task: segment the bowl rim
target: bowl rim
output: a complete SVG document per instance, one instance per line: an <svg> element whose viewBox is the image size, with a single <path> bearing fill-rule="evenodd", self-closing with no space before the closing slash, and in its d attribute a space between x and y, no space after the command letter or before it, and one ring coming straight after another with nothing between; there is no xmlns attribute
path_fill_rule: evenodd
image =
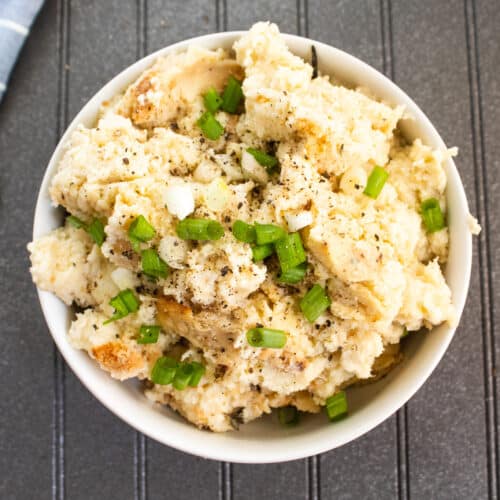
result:
<svg viewBox="0 0 500 500"><path fill-rule="evenodd" d="M434 353L428 364L420 368L419 375L410 384L406 384L406 391L389 397L382 394L376 397L385 398L385 410L371 416L354 429L347 427L329 440L302 440L303 447L261 447L258 451L240 446L241 450L234 446L226 448L214 446L210 441L186 439L184 432L167 433L148 425L145 417L137 418L130 411L128 404L119 406L107 398L104 390L94 385L83 376L80 364L71 354L73 347L66 343L52 323L49 297L54 295L36 288L44 317L52 337L69 367L88 390L109 410L133 428L159 442L184 452L210 459L240 463L266 463L283 462L303 458L325 452L345 444L365 434L387 419L406 403L428 379L445 353L454 335L456 327L448 327L446 336ZM45 232L40 229L44 215L47 211L47 193L58 159L70 135L91 107L97 111L107 91L123 80L123 88L136 78L128 76L146 68L160 56L186 49L189 45L214 46L218 42L233 42L248 31L245 30L212 33L187 39L164 47L138 60L121 71L97 91L79 111L68 126L58 142L46 168L36 202L33 229L33 240ZM348 61L362 72L376 78L399 101L404 101L410 113L434 138L439 147L445 149L445 143L433 125L421 109L401 88L380 72L360 59L342 50L322 42L292 34L280 33L286 43L314 45L317 50L325 51L342 60L340 66ZM466 231L463 243L464 259L462 267L463 276L459 296L454 295L453 300L458 323L464 307L469 285L472 261L472 235ZM447 175L455 177L457 202L468 212L468 205L463 185L455 164L450 157ZM102 371L97 365L96 370Z"/></svg>

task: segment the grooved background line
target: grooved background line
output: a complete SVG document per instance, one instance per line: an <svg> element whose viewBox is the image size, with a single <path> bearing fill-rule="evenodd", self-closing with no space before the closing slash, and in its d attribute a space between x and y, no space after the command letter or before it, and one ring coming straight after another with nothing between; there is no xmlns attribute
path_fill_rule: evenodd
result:
<svg viewBox="0 0 500 500"><path fill-rule="evenodd" d="M53 485L52 490L54 499L61 500L65 499L65 455L64 450L65 440L65 363L59 351L54 346L54 401L53 446L53 460ZM59 72L59 81L57 115L57 141L61 137L68 123L68 85L69 75L67 70L70 63L70 39L69 30L71 5L69 0L58 0L58 22L59 28L58 32L59 38L58 42Z"/></svg>
<svg viewBox="0 0 500 500"><path fill-rule="evenodd" d="M478 242L480 269L484 350L484 373L486 417L486 448L488 463L488 481L490 498L499 498L498 486L499 480L497 417L496 389L494 339L492 278L491 251L488 231L484 231ZM466 22L465 30L467 45L467 55L473 139L474 166L476 173L475 189L478 202L476 206L477 214L483 228L489 226L488 180L484 148L484 135L482 107L481 82L479 68L479 54L477 37L476 10L474 3L469 0L464 0L464 7Z"/></svg>
<svg viewBox="0 0 500 500"><path fill-rule="evenodd" d="M500 292L500 217L500 127L500 54L499 47L500 3L496 0L396 0L94 0L46 0L23 49L0 107L0 281L3 300L0 316L2 346L0 404L0 498L52 498L58 500L171 498L177 500L245 500L285 498L289 500L410 499L499 499L499 398L495 360L500 356L500 339L494 334L500 311L494 300ZM31 238L32 214L43 173L55 144L72 118L104 83L144 54L186 38L217 31L245 29L258 20L275 21L283 32L302 34L347 51L391 77L423 108L448 145L460 147L456 161L471 207L483 226L481 238L475 238L470 293L460 325L448 351L433 375L403 409L357 441L316 457L281 464L251 465L222 463L193 457L155 442L133 430L105 409L67 368L48 334L29 274L26 244Z"/></svg>

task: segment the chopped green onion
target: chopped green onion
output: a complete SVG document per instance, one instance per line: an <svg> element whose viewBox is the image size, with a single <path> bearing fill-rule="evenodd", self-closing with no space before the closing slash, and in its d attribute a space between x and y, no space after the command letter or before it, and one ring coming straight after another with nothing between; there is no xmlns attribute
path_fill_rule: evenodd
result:
<svg viewBox="0 0 500 500"><path fill-rule="evenodd" d="M176 371L174 379L172 383L173 387L178 390L184 390L188 385L194 373L195 369L192 364L188 363L181 363Z"/></svg>
<svg viewBox="0 0 500 500"><path fill-rule="evenodd" d="M309 322L313 322L331 305L331 301L326 293L324 288L317 284L315 284L305 295L300 302L300 307L304 315Z"/></svg>
<svg viewBox="0 0 500 500"><path fill-rule="evenodd" d="M167 264L161 259L156 250L152 249L147 249L141 252L141 266L144 273L148 276L154 278L166 278L169 272L169 268Z"/></svg>
<svg viewBox="0 0 500 500"><path fill-rule="evenodd" d="M257 245L262 245L275 242L285 237L287 233L281 227L271 224L263 224L255 223L256 241Z"/></svg>
<svg viewBox="0 0 500 500"><path fill-rule="evenodd" d="M105 239L104 225L100 220L94 219L88 227L87 231L91 237L98 246L102 246Z"/></svg>
<svg viewBox="0 0 500 500"><path fill-rule="evenodd" d="M446 226L444 218L439 202L436 198L430 198L422 202L421 207L421 214L424 224L429 232L434 232L438 231L442 229Z"/></svg>
<svg viewBox="0 0 500 500"><path fill-rule="evenodd" d="M86 229L86 224L81 220L75 216L73 215L69 215L66 219L67 222L74 227L78 229L82 229L80 228Z"/></svg>
<svg viewBox="0 0 500 500"><path fill-rule="evenodd" d="M283 348L287 340L287 333L283 331L261 327L257 327L247 331L246 336L248 342L252 347L275 348Z"/></svg>
<svg viewBox="0 0 500 500"><path fill-rule="evenodd" d="M364 194L374 199L376 199L380 193L390 174L383 168L379 166L375 166L369 176L366 186L364 190Z"/></svg>
<svg viewBox="0 0 500 500"><path fill-rule="evenodd" d="M247 152L253 156L258 163L267 168L268 172L272 172L278 164L278 160L277 158L266 153L260 150L253 148L247 148Z"/></svg>
<svg viewBox="0 0 500 500"><path fill-rule="evenodd" d="M115 311L112 317L104 322L105 325L111 322L122 318L126 316L130 313L136 312L139 308L140 302L134 294L130 288L123 290L117 295L110 300L109 303L115 310Z"/></svg>
<svg viewBox="0 0 500 500"><path fill-rule="evenodd" d="M280 263L281 271L286 272L291 269L306 261L306 256L299 233L291 233L276 242L275 247Z"/></svg>
<svg viewBox="0 0 500 500"><path fill-rule="evenodd" d="M240 220L236 220L233 225L232 232L235 238L240 241L247 243L255 243L256 238L256 234L255 227Z"/></svg>
<svg viewBox="0 0 500 500"><path fill-rule="evenodd" d="M203 97L205 107L209 112L214 113L219 110L222 104L222 99L219 95L217 91L212 87L210 87Z"/></svg>
<svg viewBox="0 0 500 500"><path fill-rule="evenodd" d="M102 222L97 219L93 219L91 223L88 225L75 216L71 215L66 219L70 225L78 229L84 229L91 237L98 246L102 246L102 245L105 240L106 236L104 230L104 226Z"/></svg>
<svg viewBox="0 0 500 500"><path fill-rule="evenodd" d="M262 261L263 260L268 257L274 253L275 249L273 244L266 244L264 245L256 245L252 247L252 253L254 262Z"/></svg>
<svg viewBox="0 0 500 500"><path fill-rule="evenodd" d="M141 325L139 332L140 336L137 340L137 344L145 344L156 343L158 339L160 330L160 326L154 325Z"/></svg>
<svg viewBox="0 0 500 500"><path fill-rule="evenodd" d="M193 373L190 379L188 385L191 387L197 387L201 379L205 372L205 366L197 362L191 362L190 364L192 365L193 369Z"/></svg>
<svg viewBox="0 0 500 500"><path fill-rule="evenodd" d="M223 110L229 113L236 113L241 100L243 97L243 92L241 87L241 83L235 78L231 75L223 92L222 97L222 110Z"/></svg>
<svg viewBox="0 0 500 500"><path fill-rule="evenodd" d="M171 383L175 377L178 366L177 360L167 356L163 356L158 358L152 370L151 375L151 379L155 384L166 385Z"/></svg>
<svg viewBox="0 0 500 500"><path fill-rule="evenodd" d="M344 391L340 391L340 392L326 399L326 409L327 415L330 421L337 421L347 416L348 411L348 407L346 395Z"/></svg>
<svg viewBox="0 0 500 500"><path fill-rule="evenodd" d="M146 242L150 240L155 236L156 232L154 228L147 220L144 216L140 215L131 223L128 232L129 238L135 251L141 250L139 244L142 242Z"/></svg>
<svg viewBox="0 0 500 500"><path fill-rule="evenodd" d="M224 130L223 126L213 115L210 111L206 111L198 120L197 123L204 135L206 137L211 140L216 140L223 134Z"/></svg>
<svg viewBox="0 0 500 500"><path fill-rule="evenodd" d="M185 240L219 240L224 234L224 227L218 222L213 220L205 219L186 218L178 223L176 230L179 237Z"/></svg>
<svg viewBox="0 0 500 500"><path fill-rule="evenodd" d="M307 262L303 262L297 266L286 271L281 273L278 277L278 282L288 284L295 284L300 282L304 277L307 271Z"/></svg>
<svg viewBox="0 0 500 500"><path fill-rule="evenodd" d="M409 334L409 332L407 328L405 326L404 328L400 338L404 338L408 336Z"/></svg>
<svg viewBox="0 0 500 500"><path fill-rule="evenodd" d="M286 406L284 407L280 407L278 411L278 416L280 424L284 426L293 426L299 423L299 413L296 407L292 406Z"/></svg>

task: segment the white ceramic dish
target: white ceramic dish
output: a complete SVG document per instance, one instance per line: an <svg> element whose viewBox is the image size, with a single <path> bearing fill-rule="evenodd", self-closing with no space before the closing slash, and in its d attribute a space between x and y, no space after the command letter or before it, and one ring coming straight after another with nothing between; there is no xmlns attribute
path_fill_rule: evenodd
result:
<svg viewBox="0 0 500 500"><path fill-rule="evenodd" d="M375 384L349 390L350 417L340 422L330 425L323 413L305 417L299 426L287 430L278 425L275 418L268 416L243 426L239 432L217 434L199 430L167 408L151 404L142 394L137 382L122 383L113 379L83 352L75 349L68 342L67 331L73 312L51 293L39 291L40 302L51 333L60 351L70 367L88 389L109 409L129 424L155 440L183 451L208 458L233 462L258 463L285 461L309 456L338 447L364 434L379 424L404 405L427 379L445 352L454 334L455 330L443 325L430 332L409 338L405 348L405 360L385 378ZM405 121L401 126L408 138L419 137L434 148L445 148L444 143L430 121L410 98L393 83L377 71L349 54L321 43L290 35L283 35L290 49L308 60L312 44L316 46L321 71L336 77L347 84L359 84L369 88L379 97L394 105L403 104L414 119ZM229 48L242 32L231 32L208 35L181 42L152 54L129 67L104 86L83 108L70 125L54 152L45 174L37 202L34 223L34 239L62 224L62 213L52 206L48 194L48 187L61 155L62 147L78 123L93 126L100 103L122 91L144 71L158 56L185 49L190 43L210 48ZM450 253L445 275L452 291L454 305L459 316L462 312L468 288L471 264L471 236L467 226L468 206L461 180L453 161L448 160L446 167L448 182L447 194L450 235Z"/></svg>

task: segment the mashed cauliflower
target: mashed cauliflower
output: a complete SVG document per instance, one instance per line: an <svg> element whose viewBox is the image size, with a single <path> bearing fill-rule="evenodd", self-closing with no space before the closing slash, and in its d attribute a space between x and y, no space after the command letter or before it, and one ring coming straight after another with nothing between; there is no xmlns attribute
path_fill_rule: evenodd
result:
<svg viewBox="0 0 500 500"><path fill-rule="evenodd" d="M328 397L354 382L382 375L400 359L399 342L404 333L455 321L451 294L441 271L448 254L448 229L428 234L420 213L421 202L433 196L445 211L446 176L442 164L454 151L434 151L418 140L407 144L396 128L405 110L391 107L356 90L332 84L327 76L312 78L312 66L289 51L274 24L259 23L233 45L234 52L190 47L187 51L161 58L120 96L104 105L94 128L78 127L70 137L49 190L53 202L88 224L93 219L104 221L105 242L99 247L85 229L66 225L29 244L33 279L37 286L80 308L68 334L74 347L85 350L116 379L143 378L147 397L176 410L197 426L223 432L289 404L302 411L317 412ZM307 255L308 271L300 283L285 286L277 281L278 262L275 256L254 262L251 245L237 240L230 229L236 220L275 224L290 232L299 231ZM220 93L231 75L243 82L244 106L242 114L214 113L225 132L217 140L206 139L196 122L205 111L203 95L211 86ZM152 368L163 354L184 362L200 362L206 369L198 385L181 390L150 381ZM179 238L176 225L186 217L216 220L224 227L224 235L215 241L191 241ZM299 306L300 300L315 283L324 288L332 303L314 322L307 321ZM286 345L281 349L250 347L245 332L259 325L287 332ZM154 248L171 272L153 281L141 271L140 249ZM109 323L114 311L109 301L124 289L132 290L141 303L137 311ZM153 239L134 247L128 235L130 224L141 214L155 230ZM375 165L383 166L390 176L376 200L362 193ZM246 149L264 150L279 160L279 173L268 172ZM146 345L136 342L141 325L160 325L158 341Z"/></svg>

